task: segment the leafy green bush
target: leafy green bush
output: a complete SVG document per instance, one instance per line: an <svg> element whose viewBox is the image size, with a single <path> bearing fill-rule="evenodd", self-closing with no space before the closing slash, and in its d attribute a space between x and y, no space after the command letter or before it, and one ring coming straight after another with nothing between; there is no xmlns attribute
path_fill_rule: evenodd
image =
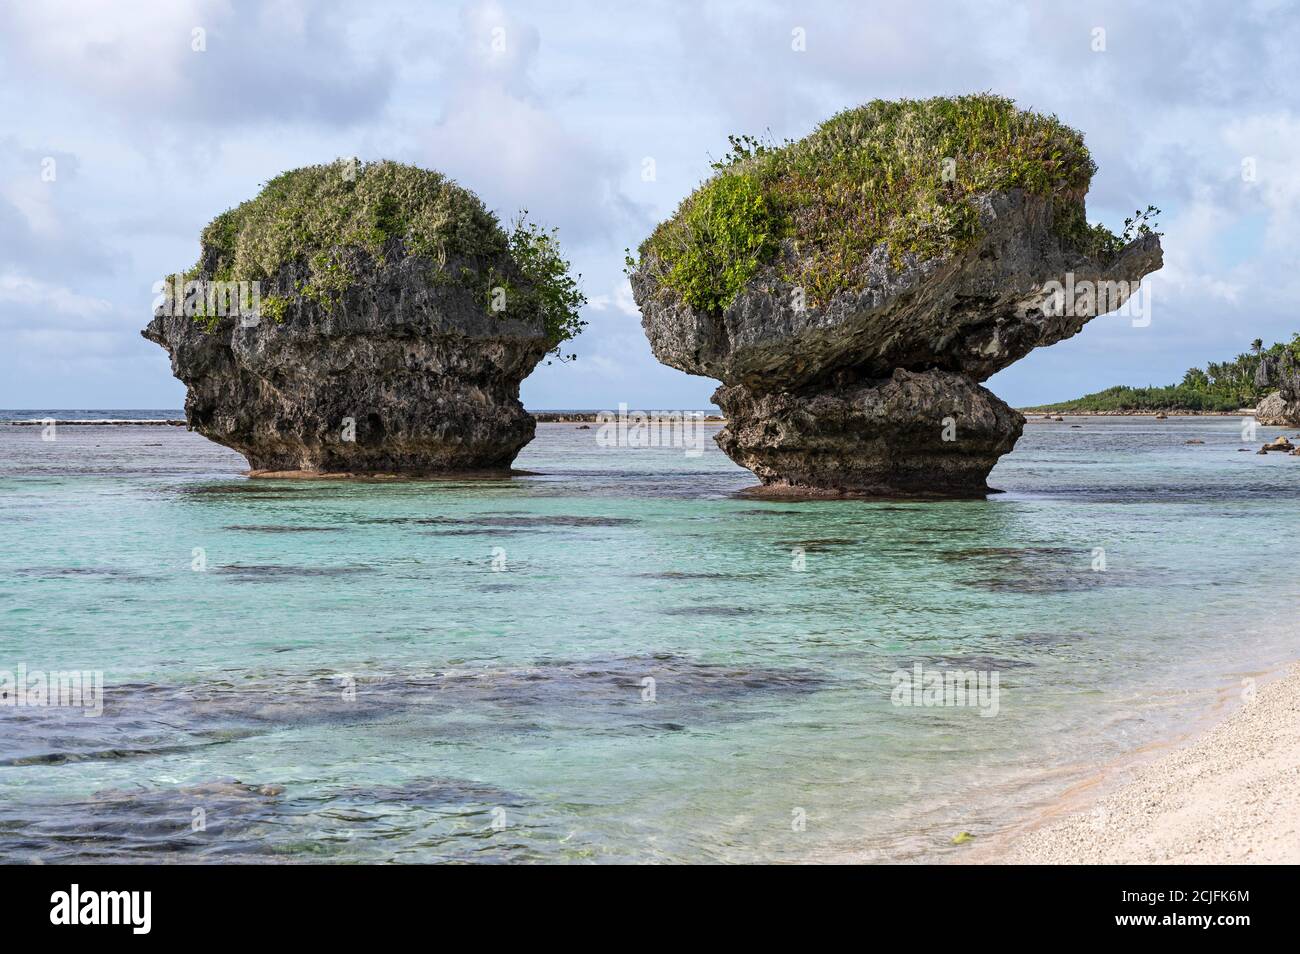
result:
<svg viewBox="0 0 1300 954"><path fill-rule="evenodd" d="M579 287L578 280L570 275L570 263L561 256L558 240L558 230L553 228L549 232L528 221L525 209L513 224L508 243L510 254L529 285L523 291L543 318L549 339L555 343L553 353L559 360L575 360L576 354L563 355L559 347L561 343L576 336L587 323L579 318L579 310L587 301Z"/></svg>
<svg viewBox="0 0 1300 954"><path fill-rule="evenodd" d="M1082 209L1066 211L1065 228L1067 232L1073 234L1076 246L1093 258L1104 262L1115 257L1125 247L1135 239L1149 235L1163 235L1157 231L1160 210L1150 204L1146 210L1136 210L1133 216L1126 217L1121 235L1116 235L1100 223L1089 227L1082 218Z"/></svg>
<svg viewBox="0 0 1300 954"><path fill-rule="evenodd" d="M281 296L268 295L261 299L260 308L260 314L271 319L277 323L281 323L284 319L286 311L289 305L289 300Z"/></svg>
<svg viewBox="0 0 1300 954"><path fill-rule="evenodd" d="M906 252L926 258L969 246L979 237L975 196L1019 187L1053 200L1056 226L1063 238L1080 248L1110 246L1117 239L1102 227L1088 227L1083 203L1095 166L1080 134L1053 117L1020 110L1009 99L989 94L921 100L877 101L837 114L800 142L766 143L752 136L730 137L731 151L712 166L717 170L639 247L640 262L657 259L660 282L694 307L717 313L766 265L774 264L783 280L802 286L811 304L823 303L838 292L860 290L872 250L884 244L896 264ZM789 263L778 262L778 251L788 241L794 256Z"/></svg>
<svg viewBox="0 0 1300 954"><path fill-rule="evenodd" d="M297 284L296 293L329 308L360 278L349 270L347 248L361 249L382 265L391 254L427 256L437 269L449 269L451 260L461 263L454 274L440 271L441 278L469 289L490 312L492 288L507 285L500 266L511 256L524 281L510 286L505 316L541 314L555 354L561 358L559 345L580 332L579 309L586 301L561 256L555 231L547 233L521 219L510 236L475 195L437 172L390 161L367 163L344 160L287 171L268 182L257 196L217 216L202 232L203 257L184 277L228 281L272 281L287 264L305 263L308 277ZM282 317L286 304L282 298L272 307Z"/></svg>
<svg viewBox="0 0 1300 954"><path fill-rule="evenodd" d="M671 239L676 243L669 261L668 281L695 305L710 311L721 311L776 250L779 224L757 180L751 176L739 173L718 180L715 186L702 194L682 212L682 231Z"/></svg>

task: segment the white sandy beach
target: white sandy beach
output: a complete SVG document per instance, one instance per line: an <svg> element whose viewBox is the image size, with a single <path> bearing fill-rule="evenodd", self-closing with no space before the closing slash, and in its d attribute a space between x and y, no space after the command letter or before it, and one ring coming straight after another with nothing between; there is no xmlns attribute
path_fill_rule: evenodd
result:
<svg viewBox="0 0 1300 954"><path fill-rule="evenodd" d="M979 860L991 863L1050 864L1300 863L1300 670L1298 666L1254 692L1232 714L1202 736L1140 768L1122 786L1063 819L1042 823L981 854Z"/></svg>

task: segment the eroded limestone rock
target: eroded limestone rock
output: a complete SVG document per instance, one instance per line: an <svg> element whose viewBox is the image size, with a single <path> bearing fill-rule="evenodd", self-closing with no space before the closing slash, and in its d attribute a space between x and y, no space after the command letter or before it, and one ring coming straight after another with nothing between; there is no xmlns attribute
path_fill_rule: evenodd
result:
<svg viewBox="0 0 1300 954"><path fill-rule="evenodd" d="M551 235L519 222L508 236L476 197L437 173L389 162L361 165L350 161L295 170L268 183L261 195L218 217L204 230L199 264L173 282L143 335L168 350L174 374L187 386L186 415L190 428L246 456L254 472L435 475L508 472L517 452L534 437L535 422L519 401L519 385L545 355L577 331L580 297ZM207 295L238 282L256 283L255 314Z"/></svg>
<svg viewBox="0 0 1300 954"><path fill-rule="evenodd" d="M823 493L980 495L988 490L986 475L1021 435L1024 419L980 384L1035 349L1072 337L1092 318L1120 307L1138 290L1140 279L1163 264L1158 233L1143 229L1127 244L1066 227L1065 216L1083 216L1082 196L1093 167L1076 133L1042 122L1024 129L1063 137L1061 150L1078 149L1081 169L1053 189L1004 188L949 200L940 184L937 201L972 217L968 230L948 241L920 241L921 253L880 243L869 250L820 301L800 278L851 260L851 251L826 250L826 217L856 215L853 204L837 204L843 194L853 195L857 179L833 183L839 191L806 185L825 154L834 162L861 143L879 147L861 122L893 122L899 131L947 121L948 107L927 101L892 111L892 103L864 108L868 119L837 117L803 142L784 147L789 159L759 153L724 167L643 245L631 282L653 352L660 361L689 373L719 379L714 398L729 419L716 441L733 460L754 472L767 487ZM720 287L741 268L753 271L729 300L707 286L710 242L758 249L759 264L720 252L713 259ZM784 236L767 252L744 235L737 241L732 224L765 201L773 208L751 224ZM862 192L879 191L882 172L869 163L843 174L862 178ZM960 107L979 116L985 102ZM711 202L708 215L700 215L698 202ZM980 174L997 181L997 167Z"/></svg>

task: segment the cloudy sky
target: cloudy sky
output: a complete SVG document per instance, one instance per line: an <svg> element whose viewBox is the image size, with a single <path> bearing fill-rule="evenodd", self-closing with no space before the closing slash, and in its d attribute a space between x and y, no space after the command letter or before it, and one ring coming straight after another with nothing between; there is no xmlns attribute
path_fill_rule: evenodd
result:
<svg viewBox="0 0 1300 954"><path fill-rule="evenodd" d="M1288 340L1300 327L1294 304L1300 297L1300 10L1280 0L1156 3L1019 2L607 2L243 2L239 0L118 0L114 3L0 0L0 384L0 408L179 408L184 397L162 350L140 338L158 277L194 263L201 226L282 170L341 157L390 158L443 170L476 192L505 220L526 206L534 219L557 226L590 300L577 363L539 368L522 388L530 408L638 406L649 409L706 406L715 383L659 366L650 354L621 269L624 247L636 246L706 174L732 132L799 138L832 113L871 99L994 90L1082 129L1100 169L1089 197L1089 217L1117 228L1128 211L1153 203L1162 209L1166 268L1152 279L1150 325L1115 316L1095 320L1075 339L1037 352L993 379L991 387L1014 405L1061 399L1115 384L1169 383L1189 367L1244 351L1251 339Z"/></svg>

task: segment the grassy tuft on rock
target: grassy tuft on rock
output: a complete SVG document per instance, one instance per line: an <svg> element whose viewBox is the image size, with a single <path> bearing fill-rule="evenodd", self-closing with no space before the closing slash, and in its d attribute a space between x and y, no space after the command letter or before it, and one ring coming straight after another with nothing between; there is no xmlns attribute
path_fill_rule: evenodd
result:
<svg viewBox="0 0 1300 954"><path fill-rule="evenodd" d="M972 245L978 237L978 217L973 199L980 194L1019 188L1053 200L1056 230L1075 247L1104 256L1117 252L1120 240L1102 226L1088 226L1083 201L1096 167L1080 134L1053 117L1018 109L1010 99L989 94L919 100L875 101L829 118L806 138L777 145L749 137L731 137L731 151L713 166L716 171L639 247L640 265L655 259L660 283L696 308L715 313L725 308L749 281L770 265L780 279L802 287L810 304L824 303L838 292L860 290L872 250L884 244L895 262L911 252L923 260Z"/></svg>
<svg viewBox="0 0 1300 954"><path fill-rule="evenodd" d="M437 172L387 160L370 163L344 160L287 171L269 181L257 196L219 215L203 230L201 259L184 277L226 281L273 281L288 264L305 263L308 277L297 285L295 292L328 308L361 277L352 273L345 250L360 249L381 265L392 255L424 256L434 264L435 280L452 282L471 290L486 310L493 311L493 289L505 289L503 317L541 315L557 357L561 343L575 336L584 324L577 312L586 301L561 254L555 230L547 231L527 221L524 213L508 233L473 193ZM289 300L269 295L262 303L276 321L284 314ZM514 272L501 266L509 259Z"/></svg>

